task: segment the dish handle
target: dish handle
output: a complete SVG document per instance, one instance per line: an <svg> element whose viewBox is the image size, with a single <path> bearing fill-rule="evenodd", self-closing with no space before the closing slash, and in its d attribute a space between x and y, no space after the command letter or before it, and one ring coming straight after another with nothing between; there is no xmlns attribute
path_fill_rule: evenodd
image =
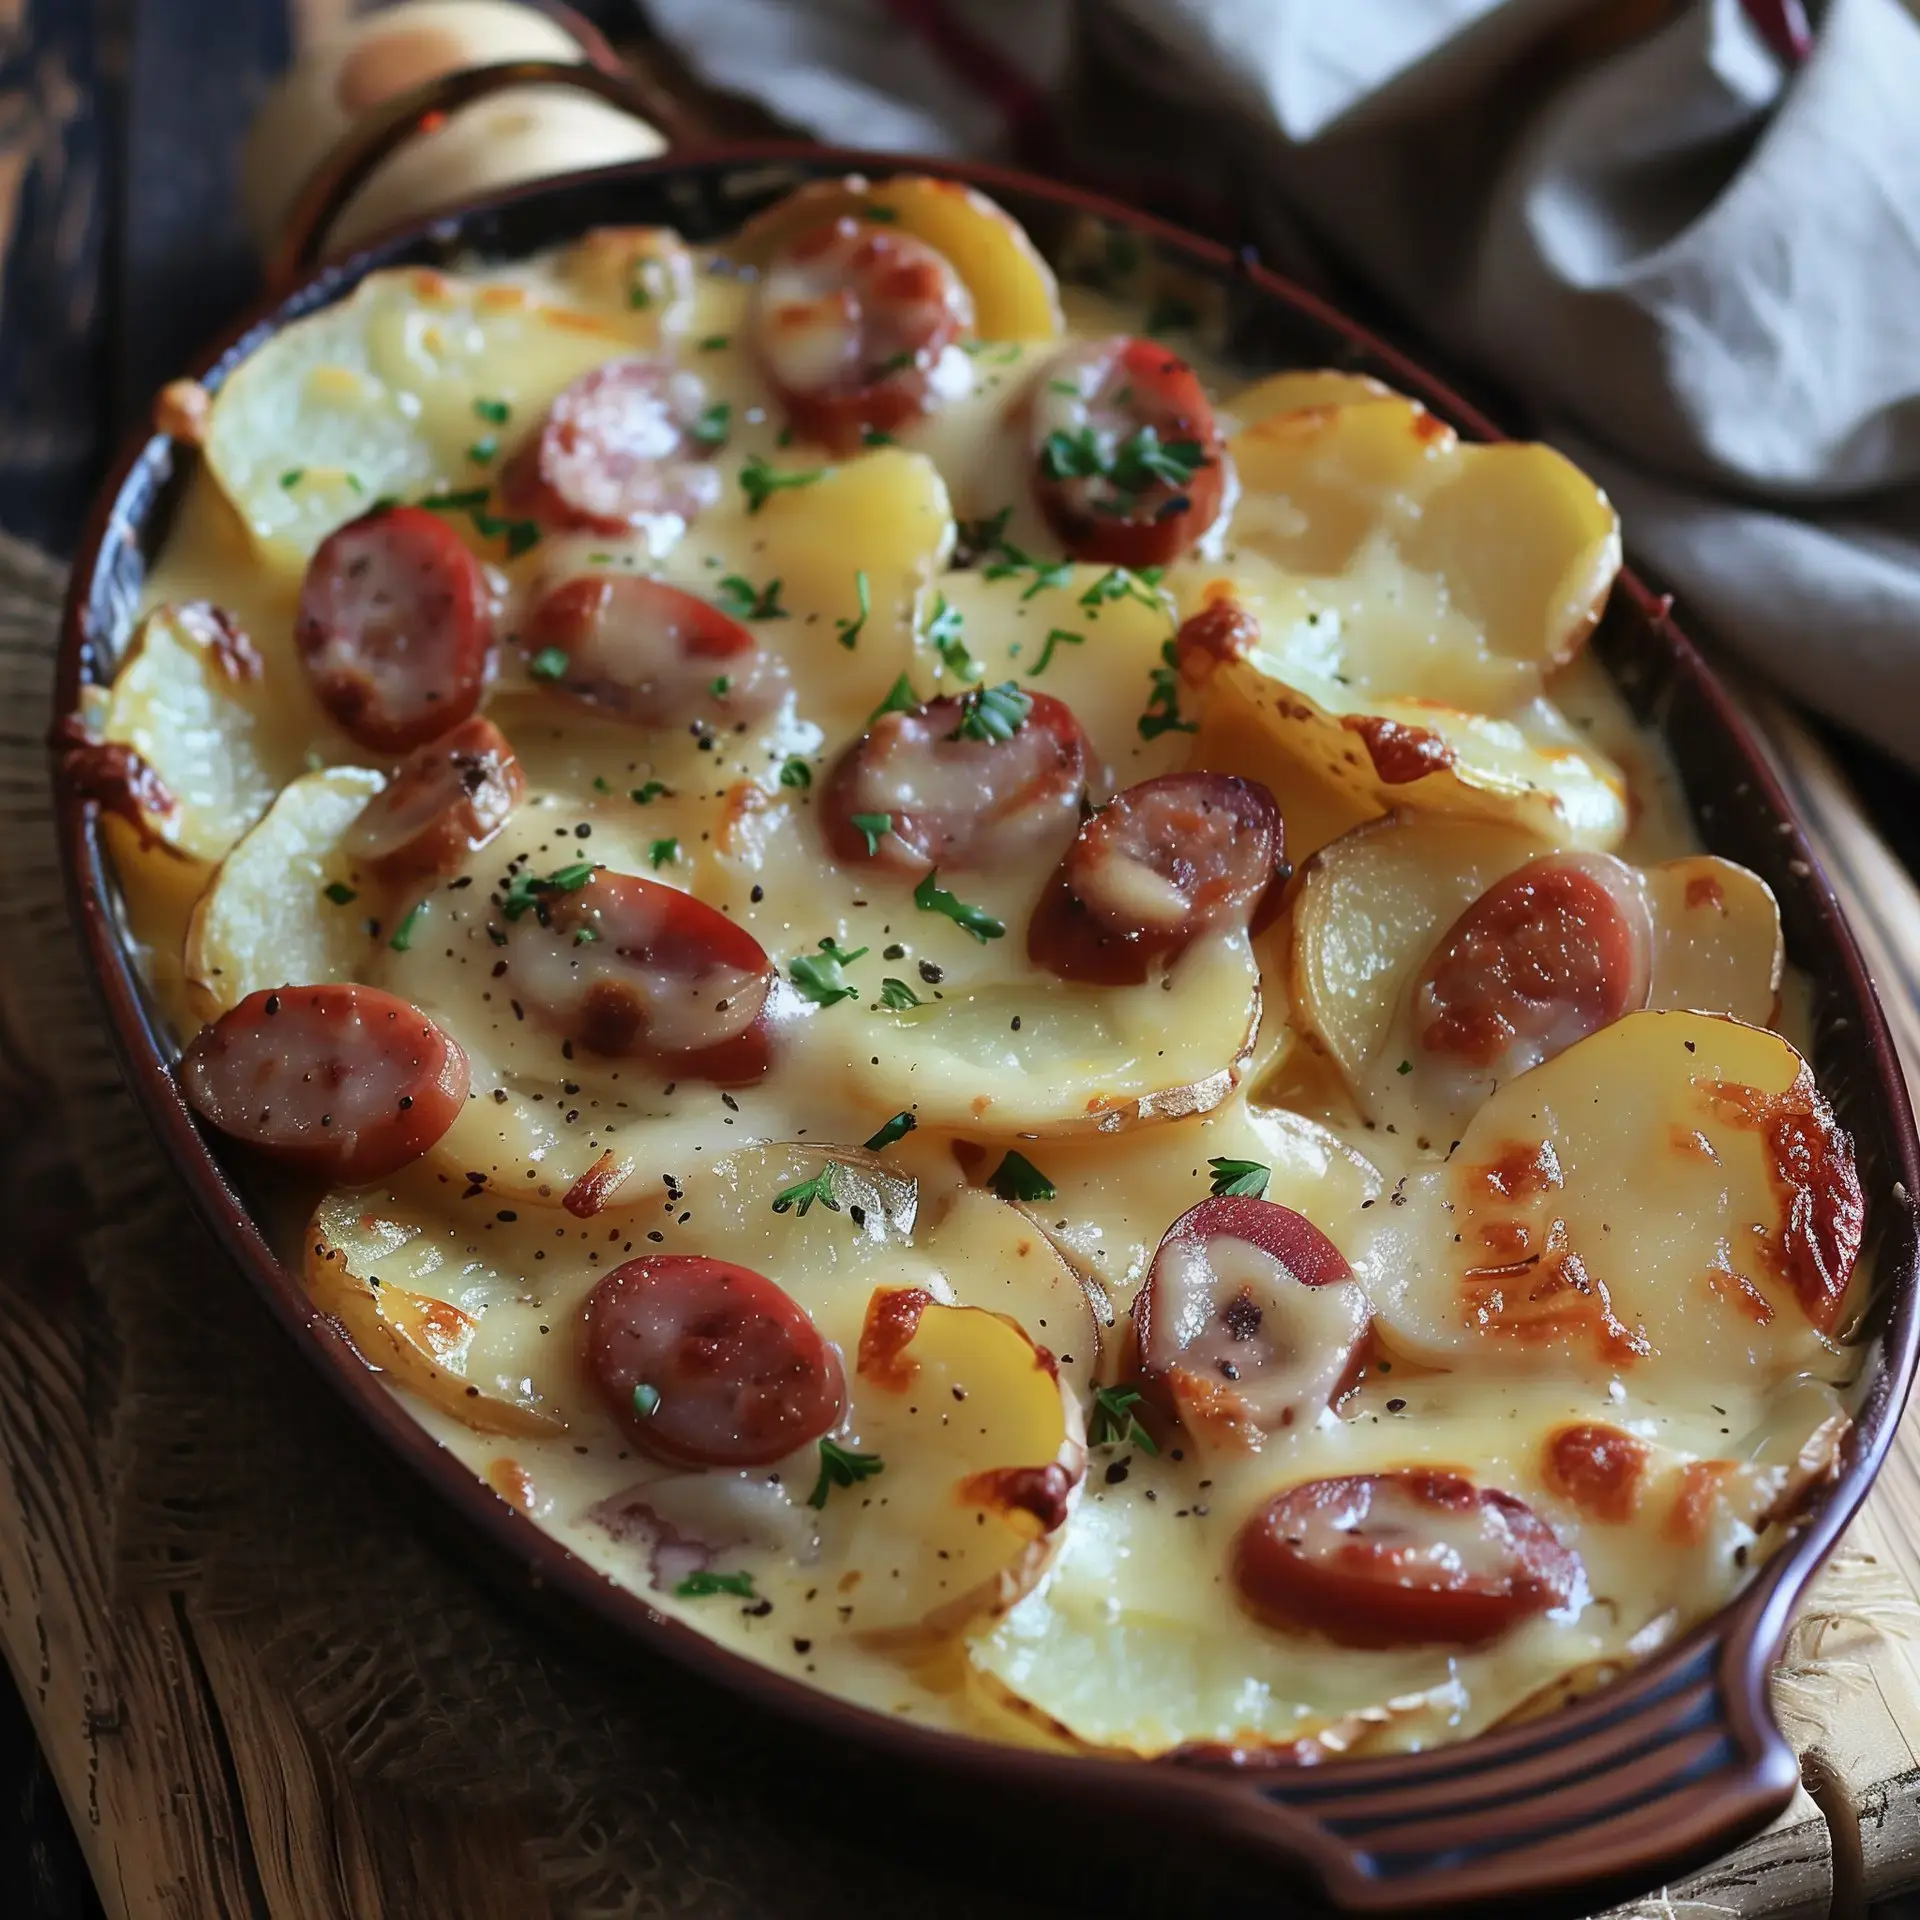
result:
<svg viewBox="0 0 1920 1920"><path fill-rule="evenodd" d="M1402 1759L1243 1773L1230 1789L1235 1805L1213 1809L1255 1846L1309 1856L1341 1911L1383 1915L1486 1911L1496 1903L1535 1917L1557 1910L1552 1892L1578 1885L1585 1912L1607 1888L1624 1897L1715 1857L1760 1829L1784 1810L1799 1780L1798 1762L1761 1704L1766 1667L1741 1635L1730 1646L1710 1639L1680 1667L1617 1683L1581 1703L1511 1729Z"/></svg>
<svg viewBox="0 0 1920 1920"><path fill-rule="evenodd" d="M275 295L285 295L307 277L322 258L326 236L353 195L394 152L459 109L503 91L526 86L556 86L592 94L670 134L678 115L630 70L610 64L520 58L449 72L388 100L359 119L329 152L297 194L266 266L266 286Z"/></svg>

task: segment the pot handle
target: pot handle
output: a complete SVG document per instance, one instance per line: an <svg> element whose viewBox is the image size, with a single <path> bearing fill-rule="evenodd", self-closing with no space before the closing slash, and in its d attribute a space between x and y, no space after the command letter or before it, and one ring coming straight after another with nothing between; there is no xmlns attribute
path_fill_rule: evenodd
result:
<svg viewBox="0 0 1920 1920"><path fill-rule="evenodd" d="M1636 1892L1717 1856L1757 1831L1784 1810L1800 1777L1795 1757L1758 1702L1765 1665L1737 1640L1729 1647L1710 1640L1677 1668L1629 1678L1581 1703L1500 1733L1390 1762L1340 1763L1243 1776L1226 1817L1247 1841L1313 1860L1341 1911L1382 1915L1501 1910L1554 1912L1553 1892L1577 1885L1588 1901Z"/></svg>
<svg viewBox="0 0 1920 1920"><path fill-rule="evenodd" d="M677 115L628 69L604 67L593 62L517 59L449 72L382 103L349 130L302 185L266 266L266 286L275 296L287 294L318 265L326 236L348 201L384 161L410 139L469 104L507 90L531 85L564 87L597 96L657 128L671 128Z"/></svg>

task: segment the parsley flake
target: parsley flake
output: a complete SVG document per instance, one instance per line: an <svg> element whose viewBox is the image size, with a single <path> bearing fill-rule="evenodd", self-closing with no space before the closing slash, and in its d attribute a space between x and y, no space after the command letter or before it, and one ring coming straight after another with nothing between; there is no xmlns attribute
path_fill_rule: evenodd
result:
<svg viewBox="0 0 1920 1920"><path fill-rule="evenodd" d="M908 984L898 978L886 977L882 981L881 1005L884 1009L892 1011L903 1011L922 1005L920 998Z"/></svg>
<svg viewBox="0 0 1920 1920"><path fill-rule="evenodd" d="M563 679L570 664L570 656L565 650L555 646L549 646L539 650L528 660L528 672L534 679L551 683Z"/></svg>
<svg viewBox="0 0 1920 1920"><path fill-rule="evenodd" d="M635 1384L632 1396L633 1411L638 1417L649 1418L658 1410L662 1397L658 1388L645 1382Z"/></svg>
<svg viewBox="0 0 1920 1920"><path fill-rule="evenodd" d="M842 646L850 650L855 648L870 611L870 587L867 572L858 569L855 574L856 597L858 610L857 617L836 619L836 636Z"/></svg>
<svg viewBox="0 0 1920 1920"><path fill-rule="evenodd" d="M1034 678L1044 673L1053 656L1056 646L1063 644L1078 646L1084 643L1085 636L1062 628L1053 628L1048 633L1039 659L1031 671Z"/></svg>
<svg viewBox="0 0 1920 1920"><path fill-rule="evenodd" d="M1042 591L1062 587L1072 578L1073 562L1069 560L1050 562L1040 560L1004 538L996 528L990 545L996 557L983 569L983 577L992 582L1026 573L1034 575L1019 597L1024 604Z"/></svg>
<svg viewBox="0 0 1920 1920"><path fill-rule="evenodd" d="M781 766L778 777L780 786L803 791L811 787L813 775L809 763L797 754L786 759Z"/></svg>
<svg viewBox="0 0 1920 1920"><path fill-rule="evenodd" d="M641 786L629 791L629 797L639 805L650 805L654 800L670 793L670 789L660 780L648 780Z"/></svg>
<svg viewBox="0 0 1920 1920"><path fill-rule="evenodd" d="M1033 706L1033 698L1010 680L996 686L977 690L962 696L960 721L948 739L984 742L1003 742L1012 739L1025 724Z"/></svg>
<svg viewBox="0 0 1920 1920"><path fill-rule="evenodd" d="M1413 1070L1413 1064L1410 1059L1403 1059L1395 1071L1400 1075L1409 1075Z"/></svg>
<svg viewBox="0 0 1920 1920"><path fill-rule="evenodd" d="M898 444L897 438L877 428L869 427L864 430L862 436L862 446L870 448L893 446Z"/></svg>
<svg viewBox="0 0 1920 1920"><path fill-rule="evenodd" d="M508 422L511 412L509 404L497 398L479 397L472 402L472 410L476 417L491 426L503 426Z"/></svg>
<svg viewBox="0 0 1920 1920"><path fill-rule="evenodd" d="M772 1202L772 1210L778 1213L795 1212L803 1219L817 1201L830 1211L840 1211L840 1203L832 1191L836 1163L828 1161L819 1175L781 1191Z"/></svg>
<svg viewBox="0 0 1920 1920"><path fill-rule="evenodd" d="M1135 570L1115 566L1090 585L1080 597L1079 604L1088 611L1097 611L1102 605L1124 599L1132 599L1157 611L1168 613L1167 603L1158 588L1164 573L1163 567L1146 567Z"/></svg>
<svg viewBox="0 0 1920 1920"><path fill-rule="evenodd" d="M962 613L950 603L942 593L936 593L932 614L923 631L923 637L934 647L945 667L963 681L978 680L984 671L973 659L962 638L964 619Z"/></svg>
<svg viewBox="0 0 1920 1920"><path fill-rule="evenodd" d="M681 845L676 837L665 837L651 841L649 849L649 858L652 869L657 870L666 864L679 862Z"/></svg>
<svg viewBox="0 0 1920 1920"><path fill-rule="evenodd" d="M809 999L823 1008L860 997L858 989L847 982L842 969L866 955L869 950L866 946L848 953L840 949L831 936L819 942L820 953L798 956L790 965L789 972L793 984Z"/></svg>
<svg viewBox="0 0 1920 1920"><path fill-rule="evenodd" d="M869 724L888 713L895 712L912 713L918 711L923 703L915 692L907 675L903 673L896 681L885 698L869 717Z"/></svg>
<svg viewBox="0 0 1920 1920"><path fill-rule="evenodd" d="M1092 1414L1088 1426L1088 1443L1095 1447L1134 1445L1150 1455L1159 1454L1159 1447L1132 1411L1142 1398L1139 1388L1114 1386L1094 1389Z"/></svg>
<svg viewBox="0 0 1920 1920"><path fill-rule="evenodd" d="M703 1569L692 1572L674 1588L676 1597L697 1598L725 1594L750 1599L756 1598L753 1574L747 1571L721 1572Z"/></svg>
<svg viewBox="0 0 1920 1920"><path fill-rule="evenodd" d="M707 690L710 696L717 701L724 701L730 691L731 685L730 676L720 674L708 683Z"/></svg>
<svg viewBox="0 0 1920 1920"><path fill-rule="evenodd" d="M833 1488L850 1488L884 1471L884 1463L880 1456L849 1451L830 1438L823 1438L819 1443L821 1466L820 1474L807 1503L816 1510L824 1509Z"/></svg>
<svg viewBox="0 0 1920 1920"><path fill-rule="evenodd" d="M404 953L410 950L414 928L421 915L425 912L428 904L424 899L412 906L402 919L387 944L391 950Z"/></svg>
<svg viewBox="0 0 1920 1920"><path fill-rule="evenodd" d="M747 497L749 515L757 514L775 491L807 486L823 478L828 469L796 470L783 471L774 469L757 453L745 463L739 472L739 482Z"/></svg>
<svg viewBox="0 0 1920 1920"><path fill-rule="evenodd" d="M1215 1196L1238 1196L1259 1197L1265 1195L1271 1176L1271 1169L1262 1163L1226 1157L1211 1157L1207 1163L1211 1170L1211 1193Z"/></svg>
<svg viewBox="0 0 1920 1920"><path fill-rule="evenodd" d="M731 336L726 334L714 334L702 338L698 344L701 351L711 352L724 350L730 343Z"/></svg>
<svg viewBox="0 0 1920 1920"><path fill-rule="evenodd" d="M467 458L475 464L482 465L490 463L497 454L499 445L497 437L489 435L471 444L467 450Z"/></svg>
<svg viewBox="0 0 1920 1920"><path fill-rule="evenodd" d="M1179 681L1175 641L1167 640L1160 649L1163 665L1150 673L1150 695L1148 707L1137 719L1137 729L1142 740L1153 740L1168 732L1197 732L1197 723L1182 718L1179 709Z"/></svg>
<svg viewBox="0 0 1920 1920"><path fill-rule="evenodd" d="M719 582L718 595L727 612L742 620L763 621L790 618L790 613L780 604L781 578L772 579L763 589L757 589L741 574L728 574Z"/></svg>
<svg viewBox="0 0 1920 1920"><path fill-rule="evenodd" d="M305 470L301 468L293 468L285 471L280 475L279 484L284 490L292 490L299 485L304 476Z"/></svg>
<svg viewBox="0 0 1920 1920"><path fill-rule="evenodd" d="M901 1111L890 1118L863 1144L866 1151L878 1152L895 1143L917 1127L917 1120L911 1112Z"/></svg>
<svg viewBox="0 0 1920 1920"><path fill-rule="evenodd" d="M542 878L523 870L513 875L500 901L504 918L516 922L531 908L544 920L543 895L578 891L586 886L597 869L592 862L574 863Z"/></svg>
<svg viewBox="0 0 1920 1920"><path fill-rule="evenodd" d="M851 825L865 837L869 856L877 855L880 839L892 830L893 822L891 813L855 813L849 816Z"/></svg>
<svg viewBox="0 0 1920 1920"><path fill-rule="evenodd" d="M989 1180L992 1189L1002 1200L1029 1202L1052 1200L1056 1197L1056 1188L1048 1177L1020 1152L1009 1150Z"/></svg>
<svg viewBox="0 0 1920 1920"><path fill-rule="evenodd" d="M938 887L936 869L930 871L914 889L914 902L919 909L945 915L982 943L1005 936L1005 925L984 909L961 901L949 891Z"/></svg>
<svg viewBox="0 0 1920 1920"><path fill-rule="evenodd" d="M724 402L717 402L707 406L687 429L688 437L703 448L716 449L724 445L729 437L731 428L731 404Z"/></svg>
<svg viewBox="0 0 1920 1920"><path fill-rule="evenodd" d="M323 890L325 897L335 905L344 905L352 903L358 896L356 890L339 881L328 884Z"/></svg>

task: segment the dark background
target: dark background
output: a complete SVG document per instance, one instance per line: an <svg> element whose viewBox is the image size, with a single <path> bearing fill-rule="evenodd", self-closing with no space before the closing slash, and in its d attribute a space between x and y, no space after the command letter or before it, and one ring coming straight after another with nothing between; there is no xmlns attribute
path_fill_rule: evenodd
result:
<svg viewBox="0 0 1920 1920"><path fill-rule="evenodd" d="M118 443L143 419L151 394L254 293L257 273L241 226L234 187L245 128L271 80L288 61L302 0L28 0L0 10L0 527L62 555L72 548L91 493ZM0 1672L0 1920L92 1920L101 1913L18 1694ZM1879 823L1911 869L1920 861L1920 792L1911 776L1856 740L1833 741ZM637 28L637 9L626 0L574 1L615 40ZM1375 324L1419 352L1405 327L1385 318ZM1920 1920L1920 1905L1903 1906L1878 1920ZM1510 426L1526 425L1494 397L1489 409Z"/></svg>

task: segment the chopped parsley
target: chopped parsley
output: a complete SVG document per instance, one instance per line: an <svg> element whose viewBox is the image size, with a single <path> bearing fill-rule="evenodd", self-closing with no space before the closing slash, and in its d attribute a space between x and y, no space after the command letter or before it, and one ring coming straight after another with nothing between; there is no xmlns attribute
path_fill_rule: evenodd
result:
<svg viewBox="0 0 1920 1920"><path fill-rule="evenodd" d="M657 870L666 864L679 862L681 845L676 837L665 837L652 840L649 849L649 859L652 869Z"/></svg>
<svg viewBox="0 0 1920 1920"><path fill-rule="evenodd" d="M1028 1202L1052 1200L1056 1197L1056 1188L1048 1177L1021 1153L1009 1149L988 1182L993 1190L1002 1200Z"/></svg>
<svg viewBox="0 0 1920 1920"><path fill-rule="evenodd" d="M524 870L513 875L501 900L502 913L510 921L517 921L531 908L544 920L543 895L578 891L587 885L596 870L594 863L580 862L564 867L545 877L536 876Z"/></svg>
<svg viewBox="0 0 1920 1920"><path fill-rule="evenodd" d="M388 943L390 950L403 953L410 950L414 928L421 915L425 912L428 903L423 900L412 906L402 919Z"/></svg>
<svg viewBox="0 0 1920 1920"><path fill-rule="evenodd" d="M577 946L598 942L601 936L595 928L590 925L583 925L575 929L572 943Z"/></svg>
<svg viewBox="0 0 1920 1920"><path fill-rule="evenodd" d="M849 1489L885 1470L881 1456L848 1451L830 1438L823 1438L819 1443L821 1467L819 1477L808 1499L808 1504L816 1510L824 1509L834 1487Z"/></svg>
<svg viewBox="0 0 1920 1920"><path fill-rule="evenodd" d="M915 692L907 675L903 673L896 681L884 699L869 717L869 724L888 713L895 712L911 713L918 711L923 703Z"/></svg>
<svg viewBox="0 0 1920 1920"><path fill-rule="evenodd" d="M303 478L306 470L296 467L284 471L279 478L279 484L282 489L290 491L297 487Z"/></svg>
<svg viewBox="0 0 1920 1920"><path fill-rule="evenodd" d="M1012 739L1025 724L1033 706L1033 699L1010 680L993 687L979 689L962 696L961 719L949 739L985 742L1003 742Z"/></svg>
<svg viewBox="0 0 1920 1920"><path fill-rule="evenodd" d="M869 448L892 446L899 444L895 437L877 428L869 427L864 430L862 436L862 445Z"/></svg>
<svg viewBox="0 0 1920 1920"><path fill-rule="evenodd" d="M1000 365L1012 364L1020 359L1023 350L1020 342L1007 342L972 340L958 343L967 354L986 363Z"/></svg>
<svg viewBox="0 0 1920 1920"><path fill-rule="evenodd" d="M803 1219L817 1201L830 1211L840 1211L840 1204L833 1191L834 1176L836 1163L828 1161L819 1175L781 1191L772 1202L772 1211L783 1214L793 1210Z"/></svg>
<svg viewBox="0 0 1920 1920"><path fill-rule="evenodd" d="M924 629L924 637L938 653L945 667L963 681L978 680L984 671L973 659L962 638L964 619L959 609L953 606L942 593L936 593L932 614Z"/></svg>
<svg viewBox="0 0 1920 1920"><path fill-rule="evenodd" d="M1211 1193L1215 1196L1240 1196L1259 1197L1265 1195L1271 1176L1271 1169L1262 1163L1226 1157L1211 1157L1207 1163L1211 1170Z"/></svg>
<svg viewBox="0 0 1920 1920"><path fill-rule="evenodd" d="M875 813L855 813L850 816L850 824L865 837L869 855L877 855L880 839L892 830L893 822L891 812Z"/></svg>
<svg viewBox="0 0 1920 1920"><path fill-rule="evenodd" d="M1162 666L1153 670L1150 676L1151 692L1147 709L1138 717L1136 724L1141 738L1150 741L1172 731L1192 733L1197 731L1197 723L1183 719L1179 711L1177 654L1174 641L1168 639L1161 647Z"/></svg>
<svg viewBox="0 0 1920 1920"><path fill-rule="evenodd" d="M1114 1386L1094 1389L1092 1414L1088 1426L1089 1444L1096 1447L1134 1445L1149 1454L1157 1455L1160 1449L1132 1411L1142 1398L1139 1388Z"/></svg>
<svg viewBox="0 0 1920 1920"><path fill-rule="evenodd" d="M1042 561L1005 539L997 526L989 545L996 556L983 570L983 577L991 582L1029 572L1034 576L1019 596L1024 604L1043 590L1064 586L1072 578L1073 562L1069 560L1053 562ZM999 524L1004 526L1004 513Z"/></svg>
<svg viewBox="0 0 1920 1920"><path fill-rule="evenodd" d="M510 418L511 410L507 402L493 398L479 397L472 402L472 410L476 417L491 426L504 426Z"/></svg>
<svg viewBox="0 0 1920 1920"><path fill-rule="evenodd" d="M664 783L656 779L650 779L641 786L629 791L629 797L639 805L650 805L654 800L667 794L671 791Z"/></svg>
<svg viewBox="0 0 1920 1920"><path fill-rule="evenodd" d="M902 1139L917 1127L917 1120L911 1112L902 1111L889 1118L864 1144L865 1150L875 1152L880 1151Z"/></svg>
<svg viewBox="0 0 1920 1920"><path fill-rule="evenodd" d="M855 648L870 612L870 589L868 575L863 569L855 572L856 597L858 610L857 617L836 619L836 636L842 646L850 650Z"/></svg>
<svg viewBox="0 0 1920 1920"><path fill-rule="evenodd" d="M676 1597L695 1598L725 1594L750 1599L756 1598L753 1574L747 1571L721 1572L702 1569L690 1574L674 1588Z"/></svg>
<svg viewBox="0 0 1920 1920"><path fill-rule="evenodd" d="M475 464L482 465L490 463L495 457L500 446L496 436L488 435L472 443L467 450L467 458Z"/></svg>
<svg viewBox="0 0 1920 1920"><path fill-rule="evenodd" d="M707 690L710 696L717 701L724 701L730 692L731 684L730 676L720 674L708 683Z"/></svg>
<svg viewBox="0 0 1920 1920"><path fill-rule="evenodd" d="M1080 596L1079 605L1090 611L1097 611L1102 605L1124 599L1132 599L1157 611L1167 612L1167 605L1159 590L1164 571L1163 567L1146 567L1135 570L1115 566L1097 580Z"/></svg>
<svg viewBox="0 0 1920 1920"><path fill-rule="evenodd" d="M898 210L890 206L870 203L857 208L858 217L876 223L895 223L899 218Z"/></svg>
<svg viewBox="0 0 1920 1920"><path fill-rule="evenodd" d="M595 775L591 783L594 790L603 794L609 794L613 791L610 784L603 776Z"/></svg>
<svg viewBox="0 0 1920 1920"><path fill-rule="evenodd" d="M632 1396L633 1411L639 1418L649 1418L658 1410L662 1397L658 1388L645 1382L635 1384Z"/></svg>
<svg viewBox="0 0 1920 1920"><path fill-rule="evenodd" d="M1031 671L1034 678L1044 673L1053 656L1056 646L1063 644L1078 646L1084 643L1085 636L1062 628L1052 628L1047 635L1041 655Z"/></svg>
<svg viewBox="0 0 1920 1920"><path fill-rule="evenodd" d="M748 514L757 514L775 491L807 486L823 478L828 469L820 468L809 470L775 470L757 453L747 461L740 470L739 481L748 501Z"/></svg>
<svg viewBox="0 0 1920 1920"><path fill-rule="evenodd" d="M648 256L636 260L632 266L627 287L627 299L630 310L639 311L649 308L657 296L661 280L666 276L665 264L656 257Z"/></svg>
<svg viewBox="0 0 1920 1920"><path fill-rule="evenodd" d="M716 449L724 445L729 436L731 428L731 405L725 402L717 402L707 406L687 429L688 437L703 448Z"/></svg>
<svg viewBox="0 0 1920 1920"><path fill-rule="evenodd" d="M702 338L698 344L701 351L711 352L724 350L730 343L731 336L726 334L714 334Z"/></svg>
<svg viewBox="0 0 1920 1920"><path fill-rule="evenodd" d="M502 517L486 509L491 489L481 487L423 497L417 504L433 511L467 513L482 538L504 538L509 558L517 557L538 544L542 536L538 522L530 518Z"/></svg>
<svg viewBox="0 0 1920 1920"><path fill-rule="evenodd" d="M1399 1064L1396 1071L1399 1075L1409 1075L1413 1070L1413 1062L1409 1059L1404 1059Z"/></svg>
<svg viewBox="0 0 1920 1920"><path fill-rule="evenodd" d="M788 757L783 763L779 772L779 784L783 787L800 790L810 789L813 776L809 763L798 755Z"/></svg>
<svg viewBox="0 0 1920 1920"><path fill-rule="evenodd" d="M845 1000L854 1000L860 997L859 989L847 982L842 969L868 954L866 946L849 952L840 950L831 936L819 942L820 953L799 956L790 963L789 974L795 987L818 1006L826 1008Z"/></svg>
<svg viewBox="0 0 1920 1920"><path fill-rule="evenodd" d="M718 586L718 595L726 611L743 620L763 621L790 618L789 611L780 605L781 579L775 578L758 590L742 575L730 574L723 577Z"/></svg>
<svg viewBox="0 0 1920 1920"><path fill-rule="evenodd" d="M1005 936L1005 924L980 907L964 903L949 891L938 887L936 869L930 871L914 889L914 902L921 910L945 915L982 943Z"/></svg>
<svg viewBox="0 0 1920 1920"><path fill-rule="evenodd" d="M342 906L352 903L358 896L356 890L340 882L336 881L328 884L323 890L324 896L333 904Z"/></svg>
<svg viewBox="0 0 1920 1920"><path fill-rule="evenodd" d="M484 507L491 493L487 486L465 490L441 493L422 497L416 504L425 509L446 512L469 512Z"/></svg>
<svg viewBox="0 0 1920 1920"><path fill-rule="evenodd" d="M881 1007L891 1011L903 1011L922 1005L918 996L908 984L896 977L885 977L882 982Z"/></svg>
<svg viewBox="0 0 1920 1920"><path fill-rule="evenodd" d="M556 682L564 678L570 664L570 656L565 650L553 645L538 650L528 661L528 671L531 677L544 682Z"/></svg>

